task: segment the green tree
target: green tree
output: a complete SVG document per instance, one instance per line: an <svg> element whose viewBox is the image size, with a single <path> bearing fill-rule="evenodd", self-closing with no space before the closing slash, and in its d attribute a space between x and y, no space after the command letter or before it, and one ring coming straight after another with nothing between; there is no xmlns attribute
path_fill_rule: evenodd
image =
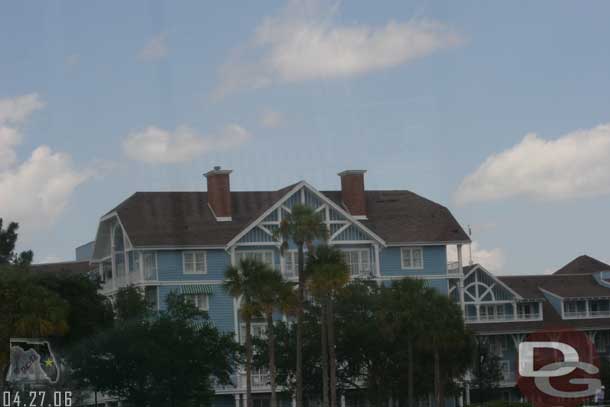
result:
<svg viewBox="0 0 610 407"><path fill-rule="evenodd" d="M127 286L119 289L116 294L114 304L114 310L115 316L119 321L139 320L143 319L150 311L149 306L145 300L141 289L133 286Z"/></svg>
<svg viewBox="0 0 610 407"><path fill-rule="evenodd" d="M323 383L323 405L327 407L330 396L330 407L336 407L337 399L337 360L335 346L335 323L334 306L336 295L349 281L350 274L348 266L345 262L342 253L336 248L324 244L316 249L315 255L310 254L307 267L310 291L319 300L321 308L321 336Z"/></svg>
<svg viewBox="0 0 610 407"><path fill-rule="evenodd" d="M297 407L303 407L303 331L301 326L303 321L303 317L305 281L304 268L305 264L304 253L304 248L307 246L313 253L313 243L317 240L326 240L328 236L328 231L322 213L316 212L313 208L301 204L297 204L292 207L291 212L282 219L280 226L275 233L275 237L282 240L282 253L288 248L290 240L297 246L298 258L298 288L297 292L296 357L296 403Z"/></svg>
<svg viewBox="0 0 610 407"><path fill-rule="evenodd" d="M495 389L497 389L502 378L502 373L500 363L500 357L490 351L489 344L479 337L475 339L477 343L475 355L476 359L472 369L473 377L473 383L477 390L478 394L478 402L485 402L490 400Z"/></svg>
<svg viewBox="0 0 610 407"><path fill-rule="evenodd" d="M433 290L429 290L422 315L424 319L423 334L420 338L421 347L431 352L433 361L434 383L434 396L436 405L440 405L444 402L447 385L452 383L451 379L464 373L468 364L463 361L471 360L473 345L472 335L465 327L461 310L450 298ZM462 363L457 363L456 355L461 358Z"/></svg>
<svg viewBox="0 0 610 407"><path fill-rule="evenodd" d="M11 267L0 272L0 364L2 375L0 383L4 382L9 364L10 352L9 341L11 337L51 337L66 335L68 327L69 304L56 293L40 284L32 273L17 267Z"/></svg>
<svg viewBox="0 0 610 407"><path fill-rule="evenodd" d="M265 267L259 267L255 277L257 286L254 301L262 311L267 325L266 329L268 352L268 364L270 375L271 398L270 403L270 407L277 407L277 375L274 325L273 314L275 309L288 314L293 312L295 305L294 285L290 282L284 281L280 273L265 265Z"/></svg>
<svg viewBox="0 0 610 407"><path fill-rule="evenodd" d="M385 311L380 315L383 320L384 335L389 339L402 339L406 344L406 348L407 378L407 392L408 406L415 407L414 375L415 357L414 349L415 343L422 334L424 323L424 311L429 288L427 289L423 280L405 279L395 282L392 286L385 290L382 296L385 305Z"/></svg>
<svg viewBox="0 0 610 407"><path fill-rule="evenodd" d="M133 319L126 321L117 320L115 327L91 338L75 349L69 360L74 373L81 386L118 397L128 405L141 407L189 407L211 405L215 383L228 384L236 359L238 346L229 334L221 334L207 319L207 315L186 302L181 295L170 294L167 299L167 310L141 320Z"/></svg>
<svg viewBox="0 0 610 407"><path fill-rule="evenodd" d="M262 309L261 304L257 302L258 296L258 291L261 287L262 277L270 271L269 266L259 261L251 259L243 259L235 266L229 266L225 272L225 279L223 284L225 291L238 300L240 304L239 314L241 319L245 322L245 346L246 358L245 362L246 374L246 387L247 407L252 407L252 373L253 345L251 331L252 319L262 314Z"/></svg>
<svg viewBox="0 0 610 407"><path fill-rule="evenodd" d="M3 229L3 219L0 217L0 265L5 264L12 264L20 266L26 266L32 263L33 257L33 251L25 251L18 254L14 252L18 237L19 224L15 222L11 222L6 229Z"/></svg>

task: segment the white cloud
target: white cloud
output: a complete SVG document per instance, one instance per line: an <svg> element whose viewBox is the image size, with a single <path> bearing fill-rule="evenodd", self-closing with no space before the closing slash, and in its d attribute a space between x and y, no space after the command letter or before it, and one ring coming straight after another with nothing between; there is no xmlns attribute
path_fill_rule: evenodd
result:
<svg viewBox="0 0 610 407"><path fill-rule="evenodd" d="M69 155L52 151L48 146L41 146L35 149L26 161L18 162L15 147L22 141L22 135L14 126L24 123L31 113L44 105L36 93L9 99L0 99L0 215L4 218L22 223L24 230L31 230L52 224L66 206L76 187L90 176L90 171L73 169Z"/></svg>
<svg viewBox="0 0 610 407"><path fill-rule="evenodd" d="M503 250L499 248L489 249L484 249L479 246L478 242L474 241L472 244L472 257L473 263L477 263L480 264L488 270L494 272L502 271L505 261L505 255ZM455 245L449 245L447 248L447 254L449 262L457 261L457 250ZM469 263L469 248L467 244L462 247L462 252L463 264L466 265Z"/></svg>
<svg viewBox="0 0 610 407"><path fill-rule="evenodd" d="M130 133L123 142L123 150L128 157L134 160L152 163L176 163L189 161L208 152L232 150L239 147L251 138L251 134L237 124L232 124L225 127L217 134L202 136L192 129L185 126L178 127L174 132L152 126L140 131Z"/></svg>
<svg viewBox="0 0 610 407"><path fill-rule="evenodd" d="M35 111L43 107L44 105L38 94L34 93L29 94L8 99L0 99L0 125L17 125L21 124Z"/></svg>
<svg viewBox="0 0 610 407"><path fill-rule="evenodd" d="M162 59L166 57L169 51L169 48L167 44L167 35L164 33L160 33L152 38L146 45L143 49L141 49L138 55L139 59L143 61L157 61Z"/></svg>
<svg viewBox="0 0 610 407"><path fill-rule="evenodd" d="M440 49L458 45L461 41L459 36L442 23L427 20L391 21L381 26L369 26L361 24L343 25L333 21L334 7L310 0L293 0L280 14L265 19L257 28L249 43L233 55L220 71L221 82L215 93L218 97L242 88L259 88L277 82L295 82L325 78L350 77L397 66L428 55Z"/></svg>
<svg viewBox="0 0 610 407"><path fill-rule="evenodd" d="M610 124L605 124L591 129L575 131L564 135L554 140L544 140L534 133L526 135L520 143L505 151L489 156L475 172L465 177L456 191L455 198L459 204L497 200L520 196L541 200L557 200L604 195L610 193Z"/></svg>
<svg viewBox="0 0 610 407"><path fill-rule="evenodd" d="M268 128L277 128L282 125L284 120L283 115L279 112L269 109L265 109L267 110L263 111L260 117L260 122L261 126Z"/></svg>

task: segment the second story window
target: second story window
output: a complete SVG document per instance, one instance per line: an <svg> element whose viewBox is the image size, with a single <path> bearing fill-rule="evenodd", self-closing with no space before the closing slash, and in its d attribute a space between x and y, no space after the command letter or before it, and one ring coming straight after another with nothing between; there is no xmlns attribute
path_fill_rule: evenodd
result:
<svg viewBox="0 0 610 407"><path fill-rule="evenodd" d="M202 311L208 311L209 309L209 296L206 294L187 294L189 295L185 295L185 297L186 301L193 305L198 309Z"/></svg>
<svg viewBox="0 0 610 407"><path fill-rule="evenodd" d="M191 252L184 252L183 257L184 274L207 274L207 256L205 251L193 251Z"/></svg>
<svg viewBox="0 0 610 407"><path fill-rule="evenodd" d="M351 276L356 277L363 277L371 275L371 270L370 251L367 249L351 249L349 250L343 250L344 259L348 266L350 270Z"/></svg>
<svg viewBox="0 0 610 407"><path fill-rule="evenodd" d="M288 278L296 278L298 275L298 250L290 250L284 253L284 276ZM305 252L304 257L306 260L307 252Z"/></svg>
<svg viewBox="0 0 610 407"><path fill-rule="evenodd" d="M156 253L152 252L145 252L141 254L141 259L143 270L145 280L157 280L157 258Z"/></svg>
<svg viewBox="0 0 610 407"><path fill-rule="evenodd" d="M420 247L402 247L401 250L401 269L423 269L423 249Z"/></svg>
<svg viewBox="0 0 610 407"><path fill-rule="evenodd" d="M273 268L275 267L274 256L273 251L269 250L249 250L247 251L239 251L236 253L238 261L245 259L250 259L258 261L267 264Z"/></svg>

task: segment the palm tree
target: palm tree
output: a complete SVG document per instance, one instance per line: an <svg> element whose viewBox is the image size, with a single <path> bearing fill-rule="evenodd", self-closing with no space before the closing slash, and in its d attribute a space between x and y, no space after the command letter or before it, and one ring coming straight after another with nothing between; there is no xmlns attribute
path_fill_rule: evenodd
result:
<svg viewBox="0 0 610 407"><path fill-rule="evenodd" d="M240 318L245 321L246 379L246 387L247 407L252 407L252 369L253 349L251 331L251 327L252 319L261 314L261 309L260 304L256 302L256 294L259 284L259 276L265 273L268 267L265 263L250 259L243 259L235 266L229 266L225 272L225 280L223 284L225 291L235 298L241 299L240 314Z"/></svg>
<svg viewBox="0 0 610 407"><path fill-rule="evenodd" d="M425 309L428 296L432 294L426 286L424 280L406 279L395 282L388 290L387 295L384 296L386 301L392 302L392 305L388 308L392 310L401 310L397 313L393 312L385 315L386 325L391 326L396 330L395 335L398 336L406 337L407 357L408 362L407 371L407 383L408 407L414 407L414 347L415 341L419 338L422 333L426 316Z"/></svg>
<svg viewBox="0 0 610 407"><path fill-rule="evenodd" d="M350 272L341 252L338 249L324 245L317 248L315 255L310 255L307 269L310 279L309 286L313 294L320 300L321 306L322 365L323 369L323 387L324 391L323 398L324 406L328 407L328 389L330 386L330 407L336 407L337 400L336 387L337 389L335 341L334 310L334 304L336 293L344 287L349 281Z"/></svg>
<svg viewBox="0 0 610 407"><path fill-rule="evenodd" d="M294 308L294 292L292 283L284 281L280 273L268 266L261 267L257 275L257 285L255 297L255 301L261 309L266 321L267 344L269 355L269 367L271 394L270 407L277 407L276 380L277 376L275 346L275 339L273 315L274 310L278 309L283 312L290 313L292 308Z"/></svg>
<svg viewBox="0 0 610 407"><path fill-rule="evenodd" d="M448 372L442 368L442 364L441 355L449 355L456 352L465 352L469 338L468 331L465 329L461 309L450 298L439 293L432 289L428 289L425 302L424 313L425 316L423 329L426 333L425 337L420 338L422 348L427 348L432 352L433 356L434 378L434 390L435 402L437 406L443 405L445 397L444 380Z"/></svg>
<svg viewBox="0 0 610 407"><path fill-rule="evenodd" d="M292 211L283 218L278 229L274 233L275 237L282 240L281 251L282 255L288 247L288 242L291 241L297 246L298 252L298 280L297 303L297 327L296 372L296 407L303 407L303 311L305 280L304 273L304 247L307 246L313 252L313 242L317 240L326 240L328 236L328 231L324 222L323 215L312 208L301 204L297 204L292 207Z"/></svg>

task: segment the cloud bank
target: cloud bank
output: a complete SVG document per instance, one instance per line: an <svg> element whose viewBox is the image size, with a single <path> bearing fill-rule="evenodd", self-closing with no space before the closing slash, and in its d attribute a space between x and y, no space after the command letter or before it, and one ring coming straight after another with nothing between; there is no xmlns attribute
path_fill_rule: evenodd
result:
<svg viewBox="0 0 610 407"><path fill-rule="evenodd" d="M604 195L610 193L610 124L604 124L591 129L579 130L563 135L555 140L546 140L533 133L526 135L521 142L506 150L488 157L474 172L463 179L455 194L455 199L458 204L499 200L516 197L523 197L539 200L561 200Z"/></svg>
<svg viewBox="0 0 610 407"><path fill-rule="evenodd" d="M67 154L53 151L50 147L42 145L36 148L26 160L19 162L15 148L21 143L23 136L20 126L26 123L31 114L45 105L36 93L0 100L0 216L8 220L21 222L25 230L30 230L51 225L66 207L75 189L91 175L88 171L78 170L72 167L71 157Z"/></svg>
<svg viewBox="0 0 610 407"><path fill-rule="evenodd" d="M149 163L171 164L190 161L206 153L216 151L226 151L238 148L252 137L250 133L240 126L235 124L231 124L221 129L219 133L204 136L199 134L194 130L186 126L181 126L173 131L166 130L153 126L129 134L123 141L123 150L126 156L133 160Z"/></svg>
<svg viewBox="0 0 610 407"><path fill-rule="evenodd" d="M395 67L426 56L436 51L461 44L461 38L447 26L439 22L429 20L391 21L381 26L370 26L362 24L345 25L332 21L337 7L321 2L299 0L290 2L284 10L277 15L264 19L246 45L236 51L220 71L221 82L214 95L221 96L242 89L260 88L275 83L288 83L319 79L350 77Z"/></svg>

